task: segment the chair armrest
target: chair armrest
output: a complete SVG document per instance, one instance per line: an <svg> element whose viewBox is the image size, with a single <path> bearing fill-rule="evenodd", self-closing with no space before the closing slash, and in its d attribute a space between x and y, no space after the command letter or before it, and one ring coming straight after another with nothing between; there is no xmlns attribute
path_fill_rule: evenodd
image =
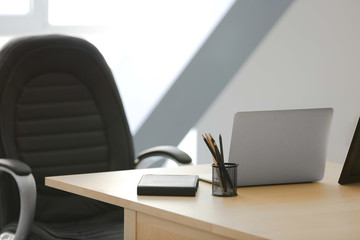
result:
<svg viewBox="0 0 360 240"><path fill-rule="evenodd" d="M2 167L6 168L10 171L14 172L14 174L18 175L23 176L31 174L31 168L26 164L20 161L16 160L0 159L0 167Z"/></svg>
<svg viewBox="0 0 360 240"><path fill-rule="evenodd" d="M155 156L160 156L172 159L173 160L178 163L183 164L190 164L192 161L191 157L187 154L179 149L179 148L172 146L156 146L158 147L153 147L140 152L135 160L135 164L137 164L144 159L147 158Z"/></svg>
<svg viewBox="0 0 360 240"><path fill-rule="evenodd" d="M33 222L36 203L36 186L35 181L31 172L31 168L23 162L16 160L4 159L0 159L0 170L8 173L14 178L18 186L20 195L20 214L17 229L13 240L25 240L28 235Z"/></svg>

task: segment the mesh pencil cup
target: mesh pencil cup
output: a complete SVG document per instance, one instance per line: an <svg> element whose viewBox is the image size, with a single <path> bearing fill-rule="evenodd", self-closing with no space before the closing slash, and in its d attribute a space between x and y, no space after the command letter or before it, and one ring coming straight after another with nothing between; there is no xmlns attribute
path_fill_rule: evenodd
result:
<svg viewBox="0 0 360 240"><path fill-rule="evenodd" d="M237 196L237 170L238 164L232 163L224 163L224 165L222 166L214 165L213 163L212 168L212 195L226 197Z"/></svg>

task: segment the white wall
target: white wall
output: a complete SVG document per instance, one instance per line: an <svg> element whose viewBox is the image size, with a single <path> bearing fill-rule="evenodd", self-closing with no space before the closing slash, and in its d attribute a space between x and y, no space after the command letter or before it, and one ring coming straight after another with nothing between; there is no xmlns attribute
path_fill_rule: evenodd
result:
<svg viewBox="0 0 360 240"><path fill-rule="evenodd" d="M334 107L334 116L330 135L328 151L328 160L342 163L345 159L360 112L360 14L360 1L354 0L296 0L290 7L239 71L197 124L198 134L198 163L211 163L211 156L201 138L201 134L210 132L216 137L220 132L223 136L225 157L228 157L233 117L234 113L238 111L253 110L327 107Z"/></svg>

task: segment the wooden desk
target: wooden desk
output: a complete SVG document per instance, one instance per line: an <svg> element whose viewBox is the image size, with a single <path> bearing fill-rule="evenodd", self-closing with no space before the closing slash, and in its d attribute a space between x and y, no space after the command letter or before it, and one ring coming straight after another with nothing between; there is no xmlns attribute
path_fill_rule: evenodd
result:
<svg viewBox="0 0 360 240"><path fill-rule="evenodd" d="M145 173L154 172L159 173L190 174L210 173L211 165L192 166L175 168L137 170L52 177L46 177L46 185L52 187L117 205L125 208L125 239L288 239L360 239L360 184L355 184L343 186L337 184L342 165L331 163L327 163L325 176L322 182L314 183L238 188L238 196L229 198L213 197L211 193L211 184L201 181L196 197L171 197L137 196L136 187L141 176Z"/></svg>

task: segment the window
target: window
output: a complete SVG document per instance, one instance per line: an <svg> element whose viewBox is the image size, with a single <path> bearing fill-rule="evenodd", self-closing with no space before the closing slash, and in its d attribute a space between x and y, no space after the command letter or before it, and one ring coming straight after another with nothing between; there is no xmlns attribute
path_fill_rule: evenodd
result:
<svg viewBox="0 0 360 240"><path fill-rule="evenodd" d="M111 18L114 18L119 11L119 9L124 9L123 5L127 5L133 1L109 0L49 0L48 11L49 12L48 17L49 24L56 26L105 26L111 24Z"/></svg>
<svg viewBox="0 0 360 240"><path fill-rule="evenodd" d="M30 11L30 0L0 0L0 15L24 15L29 13Z"/></svg>

